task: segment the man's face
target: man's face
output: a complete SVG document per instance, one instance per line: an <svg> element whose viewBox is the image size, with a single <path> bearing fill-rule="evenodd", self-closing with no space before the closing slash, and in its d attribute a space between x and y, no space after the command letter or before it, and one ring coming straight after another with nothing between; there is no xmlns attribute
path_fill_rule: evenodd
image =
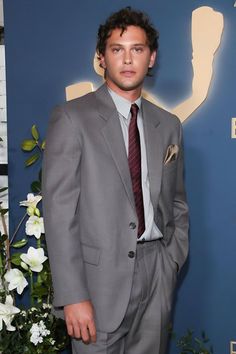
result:
<svg viewBox="0 0 236 354"><path fill-rule="evenodd" d="M149 68L153 67L155 60L156 52L151 53L150 49L148 45L146 33L142 28L135 26L128 26L121 36L121 29L114 29L107 41L106 47L104 55L100 56L101 60L101 64L106 71L106 81L109 87L120 95L125 92L130 91L135 91L140 95L142 84Z"/></svg>

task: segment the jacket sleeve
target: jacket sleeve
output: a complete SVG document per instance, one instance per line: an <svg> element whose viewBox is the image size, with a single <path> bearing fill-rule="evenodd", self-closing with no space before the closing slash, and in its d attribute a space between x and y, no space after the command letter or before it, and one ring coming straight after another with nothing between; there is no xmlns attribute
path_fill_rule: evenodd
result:
<svg viewBox="0 0 236 354"><path fill-rule="evenodd" d="M68 304L77 303L89 299L80 241L79 222L78 212L80 192L80 170L82 150L81 140L77 130L74 129L73 122L68 114L63 107L54 109L52 114L46 139L46 147L44 155L42 184L43 206L43 210L46 240L52 276L54 292L54 305L59 307Z"/></svg>

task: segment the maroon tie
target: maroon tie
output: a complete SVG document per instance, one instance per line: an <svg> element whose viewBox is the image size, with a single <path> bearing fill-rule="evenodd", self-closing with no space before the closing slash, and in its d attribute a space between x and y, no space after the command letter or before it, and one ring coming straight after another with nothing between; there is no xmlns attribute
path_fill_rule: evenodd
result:
<svg viewBox="0 0 236 354"><path fill-rule="evenodd" d="M142 185L141 178L141 157L140 138L137 123L138 106L135 104L131 104L131 118L129 126L129 141L128 156L128 160L130 171L134 196L135 201L136 211L138 218L139 225L138 226L138 238L142 235L145 230L144 208L143 203Z"/></svg>

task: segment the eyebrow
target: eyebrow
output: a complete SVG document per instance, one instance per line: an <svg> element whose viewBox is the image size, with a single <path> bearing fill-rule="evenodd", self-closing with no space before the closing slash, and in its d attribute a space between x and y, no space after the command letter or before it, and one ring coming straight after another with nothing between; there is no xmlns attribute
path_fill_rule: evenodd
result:
<svg viewBox="0 0 236 354"><path fill-rule="evenodd" d="M131 46L139 46L144 47L148 45L149 44L137 43L133 43L135 44L131 44ZM124 44L118 43L112 43L108 46L111 47L116 46L120 46L120 47L124 46Z"/></svg>

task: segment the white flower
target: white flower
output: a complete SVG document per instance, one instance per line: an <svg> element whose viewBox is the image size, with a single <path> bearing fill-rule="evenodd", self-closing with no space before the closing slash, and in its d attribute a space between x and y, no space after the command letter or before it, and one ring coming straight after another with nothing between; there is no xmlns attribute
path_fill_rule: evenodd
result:
<svg viewBox="0 0 236 354"><path fill-rule="evenodd" d="M20 202L20 206L26 206L27 208L27 212L29 216L36 214L34 213L38 214L39 211L36 206L37 206L38 203L42 198L43 197L38 195L36 196L35 197L33 193L29 193L27 196L27 200L22 201Z"/></svg>
<svg viewBox="0 0 236 354"><path fill-rule="evenodd" d="M9 270L8 270L4 277L5 279L9 284L8 288L9 288L10 291L14 289L17 289L17 293L21 295L24 289L28 284L28 283L23 274L20 270L16 269L11 269Z"/></svg>
<svg viewBox="0 0 236 354"><path fill-rule="evenodd" d="M42 320L38 323L34 323L31 328L30 331L31 335L30 340L35 346L39 343L42 343L43 341L43 337L45 337L50 334L50 333L49 329L48 331L43 321Z"/></svg>
<svg viewBox="0 0 236 354"><path fill-rule="evenodd" d="M32 216L31 215L26 223L26 228L25 230L27 235L31 236L33 235L38 239L40 238L41 234L45 232L44 229L44 224L43 219L44 218L33 215Z"/></svg>
<svg viewBox="0 0 236 354"><path fill-rule="evenodd" d="M31 335L30 340L35 346L39 343L42 343L43 341L42 335L41 337L38 327L38 325L37 324L33 324L30 330Z"/></svg>
<svg viewBox="0 0 236 354"><path fill-rule="evenodd" d="M33 247L29 247L27 254L25 253L21 254L20 258L27 264L28 264L31 270L35 272L41 272L43 268L43 267L42 263L48 258L44 255L44 251L43 248L40 248L36 249Z"/></svg>
<svg viewBox="0 0 236 354"><path fill-rule="evenodd" d="M52 305L51 304L43 303L42 305L43 309L51 309L52 307Z"/></svg>
<svg viewBox="0 0 236 354"><path fill-rule="evenodd" d="M10 294L6 298L5 304L0 303L0 331L1 331L3 326L3 322L5 322L6 327L8 331L14 331L16 328L10 324L13 319L15 314L19 313L20 311L21 310L14 306L13 305L13 299Z"/></svg>
<svg viewBox="0 0 236 354"><path fill-rule="evenodd" d="M39 324L39 328L42 335L42 336L46 336L50 334L50 330L47 329L43 321L41 320Z"/></svg>
<svg viewBox="0 0 236 354"><path fill-rule="evenodd" d="M20 206L34 207L35 208L40 200L42 199L42 196L36 195L38 196L34 196L34 194L33 193L29 193L27 196L27 200L22 201L20 202Z"/></svg>

